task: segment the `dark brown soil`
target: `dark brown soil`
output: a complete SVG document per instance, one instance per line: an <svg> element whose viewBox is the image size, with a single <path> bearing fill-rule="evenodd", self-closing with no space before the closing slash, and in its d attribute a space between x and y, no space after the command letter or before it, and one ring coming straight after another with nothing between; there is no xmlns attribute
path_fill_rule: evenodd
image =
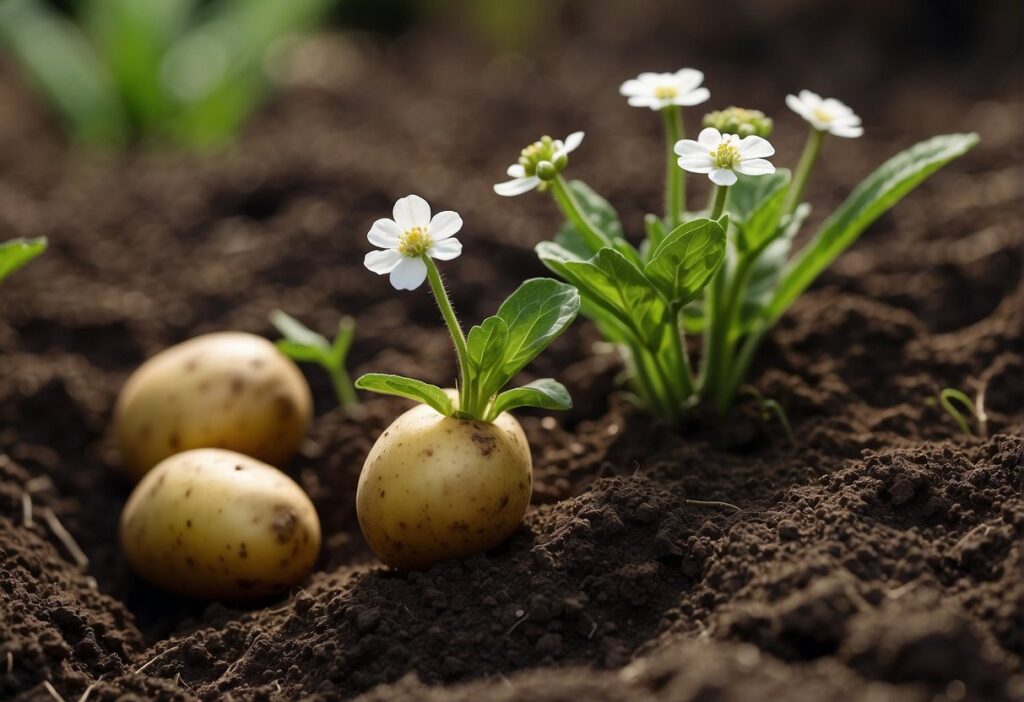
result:
<svg viewBox="0 0 1024 702"><path fill-rule="evenodd" d="M566 15L584 29L522 56L496 58L454 35L419 33L388 47L363 37L322 40L305 51L286 92L258 116L233 152L205 158L142 152L116 157L71 152L9 68L0 73L0 233L51 237L51 251L3 285L0 307L0 699L52 700L44 681L66 699L217 699L509 700L1010 700L1021 696L1024 409L1020 98L997 53L940 58L916 43L905 50L919 57L894 73L887 13L857 19L883 38L855 64L839 60L857 39L821 39L820 66L754 43L737 58L714 42L713 27L691 31L692 48L681 56L671 13L640 2L627 27L607 21L614 3L596 2ZM246 608L177 600L134 579L116 548L117 517L131 487L118 475L106 427L125 376L147 356L198 333L232 328L273 336L266 316L279 306L326 332L343 312L359 319L351 370L403 372L444 384L455 372L448 342L427 292L397 294L361 266L366 229L397 197L413 191L464 215L466 254L445 269L464 322L481 320L525 277L545 273L530 249L557 225L553 207L541 197L500 200L489 191L519 147L542 132L588 131L571 169L617 202L628 227L657 204L662 155L656 118L625 106L614 88L639 70L684 63L705 67L716 106L742 101L775 113L780 161L797 155L803 132L782 106L781 95L805 84L846 97L864 114L868 134L857 142L834 141L811 196L821 217L882 158L932 133L977 129L983 144L886 215L785 317L758 357L751 381L786 408L799 442L795 448L748 404L726 428L703 422L678 431L651 423L618 392L619 361L601 349L591 325L579 323L528 371L562 378L576 397L576 410L555 416L524 413L536 463L534 506L515 537L491 553L402 575L376 566L354 519L354 491L361 464L375 437L407 404L370 397L358 419L335 410L330 385L318 369L306 369L319 410L312 432L288 470L312 496L323 520L324 546L318 569L287 597ZM933 398L946 385L970 390L986 382L991 439L964 438ZM46 519L51 509L89 558L82 566ZM780 9L751 26L784 28L791 17ZM732 502L739 511L686 500ZM821 18L809 9L803 32Z"/></svg>

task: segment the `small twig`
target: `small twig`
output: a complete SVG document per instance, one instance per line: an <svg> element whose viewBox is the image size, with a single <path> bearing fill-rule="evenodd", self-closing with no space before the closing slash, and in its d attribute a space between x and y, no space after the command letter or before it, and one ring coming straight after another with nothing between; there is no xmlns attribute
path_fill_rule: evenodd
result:
<svg viewBox="0 0 1024 702"><path fill-rule="evenodd" d="M989 524L981 523L972 528L957 541L953 548L957 549L967 540L980 530L985 529L987 536L988 530L991 528Z"/></svg>
<svg viewBox="0 0 1024 702"><path fill-rule="evenodd" d="M685 503L701 506L726 508L738 512L742 511L742 508L727 502L722 501L685 499Z"/></svg>
<svg viewBox="0 0 1024 702"><path fill-rule="evenodd" d="M231 674L234 670L237 667L246 659L257 643L263 639L265 635L261 634L256 636L244 653L233 663L228 667L220 677L223 678Z"/></svg>
<svg viewBox="0 0 1024 702"><path fill-rule="evenodd" d="M48 680L44 680L42 684L45 689L56 702L65 702L64 698L63 698Z"/></svg>
<svg viewBox="0 0 1024 702"><path fill-rule="evenodd" d="M22 523L25 528L30 528L34 525L33 516L33 505L30 493L25 489L21 494L22 518Z"/></svg>
<svg viewBox="0 0 1024 702"><path fill-rule="evenodd" d="M157 660L166 654L178 649L181 644L177 644L157 654L139 668L135 670L135 674L140 674Z"/></svg>
<svg viewBox="0 0 1024 702"><path fill-rule="evenodd" d="M519 619L508 629L505 635L507 637L511 635L518 626L528 619L529 614L521 610L522 614L521 614Z"/></svg>
<svg viewBox="0 0 1024 702"><path fill-rule="evenodd" d="M60 541L68 552L72 557L80 569L84 570L88 567L89 559L70 533L59 520L51 508L42 508L40 512L54 536Z"/></svg>
<svg viewBox="0 0 1024 702"><path fill-rule="evenodd" d="M979 438L986 439L988 434L988 416L985 407L985 396L987 388L987 381L983 381L979 385L978 391L975 397L975 416L977 421Z"/></svg>
<svg viewBox="0 0 1024 702"><path fill-rule="evenodd" d="M100 681L98 680L92 683L83 691L82 695L78 698L77 702L86 702L94 688L98 685Z"/></svg>
<svg viewBox="0 0 1024 702"><path fill-rule="evenodd" d="M53 483L49 476L45 475L39 475L28 480L25 484L25 488L28 492L33 493L53 487Z"/></svg>
<svg viewBox="0 0 1024 702"><path fill-rule="evenodd" d="M9 675L12 673L14 666L14 657L12 651L6 651L6 669L5 674Z"/></svg>

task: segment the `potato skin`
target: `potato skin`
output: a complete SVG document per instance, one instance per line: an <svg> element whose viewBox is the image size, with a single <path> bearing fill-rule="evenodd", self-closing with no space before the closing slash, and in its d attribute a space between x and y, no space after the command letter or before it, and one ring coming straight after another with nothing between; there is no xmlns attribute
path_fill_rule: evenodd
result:
<svg viewBox="0 0 1024 702"><path fill-rule="evenodd" d="M311 392L299 369L267 340L249 333L225 332L200 336L172 347L149 359L130 376L119 397L115 411L115 433L125 471L136 481L164 458L188 449L210 447L237 451L274 465L281 465L293 455L312 420Z"/></svg>
<svg viewBox="0 0 1024 702"><path fill-rule="evenodd" d="M426 405L419 405L397 418L374 444L363 467L357 489L357 514L363 534L378 557L387 565L406 570L422 569L437 561L466 557L496 546L508 538L521 522L532 495L532 461L526 437L518 422L509 414L503 414L492 424L443 416Z"/></svg>
<svg viewBox="0 0 1024 702"><path fill-rule="evenodd" d="M301 581L315 565L321 542L320 523L313 504L299 486L281 471L247 456L220 449L196 449L174 455L153 468L135 488L123 510L120 522L121 547L132 569L144 579L164 589L186 596L208 599L245 600L262 598L280 592Z"/></svg>

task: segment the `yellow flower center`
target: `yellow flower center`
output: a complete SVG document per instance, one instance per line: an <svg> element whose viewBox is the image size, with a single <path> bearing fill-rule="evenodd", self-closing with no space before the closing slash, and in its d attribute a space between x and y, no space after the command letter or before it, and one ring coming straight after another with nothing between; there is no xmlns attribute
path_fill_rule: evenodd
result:
<svg viewBox="0 0 1024 702"><path fill-rule="evenodd" d="M659 99L671 99L679 96L678 89L672 86L663 86L655 88L654 96Z"/></svg>
<svg viewBox="0 0 1024 702"><path fill-rule="evenodd" d="M813 110L812 113L813 117L820 122L825 123L830 123L833 118L831 113L823 108L820 107Z"/></svg>
<svg viewBox="0 0 1024 702"><path fill-rule="evenodd" d="M402 254L409 257L418 258L424 255L430 247L432 242L428 229L423 227L413 227L405 232L400 238L397 249Z"/></svg>
<svg viewBox="0 0 1024 702"><path fill-rule="evenodd" d="M716 168L732 168L740 161L740 150L730 141L724 141L719 145L715 151L711 153L711 158Z"/></svg>

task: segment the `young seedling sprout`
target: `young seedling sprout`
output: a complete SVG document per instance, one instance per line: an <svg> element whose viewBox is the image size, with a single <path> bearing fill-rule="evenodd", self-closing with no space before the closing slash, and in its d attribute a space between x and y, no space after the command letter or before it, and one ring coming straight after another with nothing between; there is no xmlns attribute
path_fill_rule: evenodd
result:
<svg viewBox="0 0 1024 702"><path fill-rule="evenodd" d="M502 543L518 526L530 501L532 485L532 459L524 431L508 411L521 406L563 411L572 405L563 385L548 377L504 392L502 388L571 324L579 311L580 297L572 286L545 278L527 280L500 306L498 312L464 335L434 260L450 261L460 255L463 245L453 236L462 228L462 217L449 210L432 215L428 202L413 194L395 202L393 219L377 219L368 234L369 242L380 249L366 254L365 266L373 272L388 276L396 290L416 290L427 280L455 345L459 369L458 390L448 391L419 380L388 374L366 374L355 382L358 388L412 399L422 403L399 417L376 442L364 464L357 491L357 514L367 541L384 563L401 568L422 568L438 560L467 556Z"/></svg>
<svg viewBox="0 0 1024 702"><path fill-rule="evenodd" d="M47 238L27 239L19 238L0 243L0 282L13 273L44 252L47 246Z"/></svg>
<svg viewBox="0 0 1024 702"><path fill-rule="evenodd" d="M358 406L358 397L346 367L346 360L353 339L355 328L355 320L351 317L345 316L340 319L333 342L329 342L325 337L310 329L281 310L275 310L270 317L271 322L284 338L276 342L277 347L283 354L296 361L317 363L325 369L329 375L340 406L344 408L352 408Z"/></svg>
<svg viewBox="0 0 1024 702"><path fill-rule="evenodd" d="M983 439L988 436L988 417L985 407L985 396L986 386L982 383L973 401L965 392L955 388L944 388L938 395L940 405L954 419L962 433L968 436L976 436ZM975 425L973 430L968 417L973 418Z"/></svg>
<svg viewBox="0 0 1024 702"><path fill-rule="evenodd" d="M515 196L534 190L551 193L565 220L554 241L539 244L535 251L550 270L579 289L585 312L608 340L621 348L636 393L643 405L657 417L673 424L692 416L703 403L725 417L743 386L759 343L800 294L880 216L935 171L972 148L979 138L974 134L953 134L924 141L890 159L860 184L801 250L792 254L793 242L811 208L802 198L827 136L857 138L863 133L860 118L844 103L806 91L787 97L787 105L810 124L808 143L794 173L773 166L775 151L768 139L774 122L761 111L732 107L705 115L697 140L685 139L682 109L708 100L701 71L683 69L675 73L645 73L622 84L620 91L632 106L663 112L666 140L665 213L645 217L645 237L638 247L629 242L613 206L582 182L565 180L570 154L582 145L582 131L561 141L545 137L522 150L519 160L507 170L513 179L493 186L498 195ZM714 185L710 202L701 212L687 208L686 173L705 174ZM684 336L688 333L703 336L700 368L694 373Z"/></svg>

